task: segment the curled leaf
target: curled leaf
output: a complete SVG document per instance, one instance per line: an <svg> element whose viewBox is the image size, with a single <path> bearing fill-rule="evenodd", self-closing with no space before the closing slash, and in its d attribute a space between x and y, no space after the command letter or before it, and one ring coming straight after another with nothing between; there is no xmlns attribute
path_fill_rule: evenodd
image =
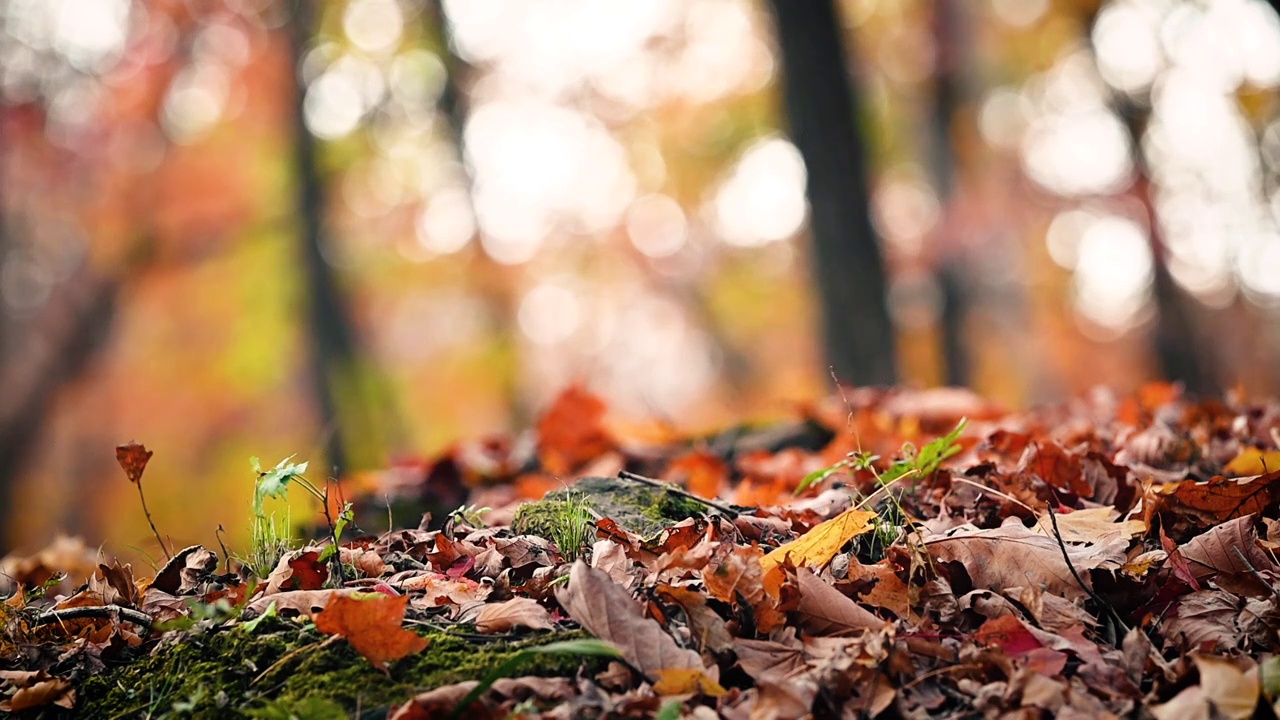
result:
<svg viewBox="0 0 1280 720"><path fill-rule="evenodd" d="M135 441L131 442L117 446L116 451L117 461L125 472L130 482L134 484L140 484L141 479L149 460L154 453L146 449L144 445Z"/></svg>

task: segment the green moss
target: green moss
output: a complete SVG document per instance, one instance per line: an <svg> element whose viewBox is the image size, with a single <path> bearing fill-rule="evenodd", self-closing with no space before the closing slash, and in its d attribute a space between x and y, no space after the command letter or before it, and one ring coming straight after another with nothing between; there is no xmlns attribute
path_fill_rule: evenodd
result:
<svg viewBox="0 0 1280 720"><path fill-rule="evenodd" d="M187 637L122 667L88 679L79 690L78 717L98 719L144 717L164 718L253 717L265 709L289 708L317 698L338 704L349 714L359 708L362 716L385 718L386 710L425 690L465 680L478 680L522 648L583 636L582 632L545 634L518 642L481 643L440 632L422 633L432 641L425 651L392 664L388 674L377 670L342 641L322 647L323 637L311 626L276 619L267 631L252 635L236 630ZM541 655L518 670L521 675L569 676L578 668L579 659Z"/></svg>
<svg viewBox="0 0 1280 720"><path fill-rule="evenodd" d="M573 496L584 497L586 504L598 515L611 518L623 527L644 537L651 537L667 527L688 517L706 512L708 506L696 500L646 484L622 478L587 477L581 479L570 488L550 492L543 501L523 504L512 527L518 532L527 532L554 540L534 523L521 524L521 515L530 518L554 517L561 504Z"/></svg>

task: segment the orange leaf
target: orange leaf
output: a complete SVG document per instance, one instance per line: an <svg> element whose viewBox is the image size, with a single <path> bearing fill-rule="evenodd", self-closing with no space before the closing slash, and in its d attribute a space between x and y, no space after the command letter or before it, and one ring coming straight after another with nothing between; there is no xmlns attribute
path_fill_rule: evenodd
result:
<svg viewBox="0 0 1280 720"><path fill-rule="evenodd" d="M405 596L389 597L380 593L353 597L341 596L332 598L324 610L314 616L315 625L321 632L339 635L346 638L353 648L377 667L386 670L387 663L421 651L428 646L429 640L403 628L401 624L409 598Z"/></svg>
<svg viewBox="0 0 1280 720"><path fill-rule="evenodd" d="M606 405L600 398L578 385L573 385L566 389L542 416L538 423L538 454L545 470L554 475L568 474L613 448L614 443L604 426Z"/></svg>
<svg viewBox="0 0 1280 720"><path fill-rule="evenodd" d="M803 536L779 547L763 557L761 562L766 574L772 574L789 558L796 567L820 567L830 561L848 541L872 530L872 520L878 516L874 512L851 509L814 527Z"/></svg>
<svg viewBox="0 0 1280 720"><path fill-rule="evenodd" d="M148 462L154 453L146 449L144 445L131 440L131 442L117 446L116 455L118 461L131 483L139 484Z"/></svg>
<svg viewBox="0 0 1280 720"><path fill-rule="evenodd" d="M653 685L653 691L662 696L693 694L698 693L713 697L717 697L727 694L726 690L715 680L707 676L701 669L691 668L668 668L657 671L658 679Z"/></svg>

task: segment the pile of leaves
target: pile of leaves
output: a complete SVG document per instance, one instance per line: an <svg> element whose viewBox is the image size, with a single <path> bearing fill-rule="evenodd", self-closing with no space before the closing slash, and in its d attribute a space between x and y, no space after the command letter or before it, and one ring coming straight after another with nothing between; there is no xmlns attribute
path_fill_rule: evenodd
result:
<svg viewBox="0 0 1280 720"><path fill-rule="evenodd" d="M1270 718L1280 706L1280 563L1280 401L1245 399L1191 401L1163 383L1124 398L1103 390L1059 406L1011 414L963 390L854 390L798 411L788 420L695 437L616 423L597 397L571 387L525 436L463 442L440 457L348 480L352 492L462 505L433 524L365 536L341 530L377 502L331 505L324 489L327 539L284 552L262 571L199 546L180 550L148 581L64 538L37 556L2 561L8 598L0 607L0 709L32 716L270 717L715 718L1054 716L1058 717ZM274 493L303 477L304 466L283 463L258 475ZM335 687L306 684L321 666L348 672ZM141 483L142 450L121 455L131 482ZM174 657L197 657L210 673L191 679ZM452 665L458 651L491 658L466 671ZM641 487L652 506L627 508L624 494ZM307 690L291 700L280 699L293 682Z"/></svg>

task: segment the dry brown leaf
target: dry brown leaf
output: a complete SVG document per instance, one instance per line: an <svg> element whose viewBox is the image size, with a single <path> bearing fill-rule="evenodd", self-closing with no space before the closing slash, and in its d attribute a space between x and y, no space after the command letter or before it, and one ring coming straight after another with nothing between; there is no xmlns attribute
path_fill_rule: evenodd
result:
<svg viewBox="0 0 1280 720"><path fill-rule="evenodd" d="M518 597L504 602L487 604L482 607L475 619L475 626L477 631L484 634L504 632L516 627L535 629L551 629L550 613L535 601L529 598Z"/></svg>
<svg viewBox="0 0 1280 720"><path fill-rule="evenodd" d="M708 599L705 594L685 588L663 585L656 588L656 594L663 599L679 606L684 613L688 624L690 634L698 646L716 652L722 652L731 648L733 639L728 630L726 622L708 604Z"/></svg>
<svg viewBox="0 0 1280 720"><path fill-rule="evenodd" d="M781 585L784 579L782 572L765 575L762 551L755 545L749 547L733 546L728 553L702 570L702 579L712 597L728 603L737 603L739 595L750 605L754 613L758 630L765 633L785 623L785 615L779 610Z"/></svg>
<svg viewBox="0 0 1280 720"><path fill-rule="evenodd" d="M135 441L117 446L116 455L118 462L126 474L130 482L136 485L140 482L146 467L154 452L145 449L145 446Z"/></svg>
<svg viewBox="0 0 1280 720"><path fill-rule="evenodd" d="M1000 591L1010 587L1034 584L1052 593L1071 599L1084 599L1088 594L1079 584L1065 561L1058 540L1027 529L1015 518L998 528L981 530L966 525L944 536L925 539L925 546L936 559L962 563L975 587ZM1128 541L1119 540L1111 543L1095 545L1067 545L1067 552L1074 568L1086 585L1090 582L1087 570L1095 569L1118 569L1126 560L1125 551Z"/></svg>
<svg viewBox="0 0 1280 720"><path fill-rule="evenodd" d="M525 700L535 698L547 702L567 699L571 694L574 686L571 680L563 678L525 677L523 678L499 678L484 695L464 711L462 718L504 718L512 716L510 712L489 710L489 704L511 699ZM457 705L478 685L478 681L466 681L441 687L418 695L388 714L388 720L432 720L449 717Z"/></svg>
<svg viewBox="0 0 1280 720"><path fill-rule="evenodd" d="M1170 483L1154 490L1154 508L1157 512L1189 515L1195 518L1204 526L1210 526L1246 515L1259 514L1275 506L1280 496L1280 469L1269 473L1245 478L1228 478L1219 476L1203 482L1187 481Z"/></svg>
<svg viewBox="0 0 1280 720"><path fill-rule="evenodd" d="M799 568L795 574L800 595L796 612L805 631L817 635L827 635L859 630L884 628L886 622L865 609L805 568Z"/></svg>
<svg viewBox="0 0 1280 720"><path fill-rule="evenodd" d="M591 568L580 560L571 568L569 586L556 589L556 598L571 617L590 633L617 646L627 661L650 677L656 677L659 670L667 669L702 669L704 664L698 652L680 647L658 622L645 616L639 604L634 601L630 593L613 581L602 571Z"/></svg>
<svg viewBox="0 0 1280 720"><path fill-rule="evenodd" d="M262 595L248 603L244 612L248 615L257 615L263 613L274 603L278 611L288 610L309 617L324 609L334 598L356 594L358 590L345 589L330 589L287 591L269 595Z"/></svg>
<svg viewBox="0 0 1280 720"><path fill-rule="evenodd" d="M70 709L74 708L76 700L76 692L69 681L56 677L50 677L47 673L39 672L22 684L12 681L18 688L14 694L0 703L0 711L15 712L51 705Z"/></svg>
<svg viewBox="0 0 1280 720"><path fill-rule="evenodd" d="M377 667L386 670L387 663L421 651L429 645L429 640L403 628L402 624L408 601L408 596L390 597L379 593L354 596L340 596L333 598L321 612L314 616L315 627L323 633L344 636L353 648Z"/></svg>
<svg viewBox="0 0 1280 720"><path fill-rule="evenodd" d="M1054 518L1046 514L1040 516L1034 529L1038 532L1050 537L1054 536L1054 528L1053 524L1055 517L1059 534L1064 541L1070 543L1105 543L1120 539L1127 539L1146 531L1147 525L1139 520L1129 520L1116 522L1120 515L1117 509L1109 507L1088 508L1067 513L1057 513Z"/></svg>
<svg viewBox="0 0 1280 720"><path fill-rule="evenodd" d="M215 570L218 562L216 554L196 544L183 549L175 554L156 575L150 586L171 595L182 595L195 593L202 581Z"/></svg>
<svg viewBox="0 0 1280 720"><path fill-rule="evenodd" d="M1241 669L1234 663L1227 659L1209 656L1195 655L1192 657L1200 676L1200 686L1219 714L1228 720L1245 720L1252 717L1257 706L1261 688L1256 666L1247 671Z"/></svg>
<svg viewBox="0 0 1280 720"><path fill-rule="evenodd" d="M850 509L833 518L815 526L800 538L776 548L762 559L762 564L767 574L773 574L788 558L795 567L820 568L831 560L847 542L873 529L872 521L878 516L875 512Z"/></svg>
<svg viewBox="0 0 1280 720"><path fill-rule="evenodd" d="M1233 649L1243 638L1236 622L1240 609L1234 597L1226 592L1215 590L1203 590L1188 594L1179 600L1175 615L1166 618L1162 628L1166 637L1185 650L1212 648L1223 650Z"/></svg>
<svg viewBox="0 0 1280 720"><path fill-rule="evenodd" d="M1198 536L1179 548L1179 552L1188 563L1195 578L1199 580L1221 572L1228 573L1244 573L1254 570L1275 570L1277 566L1268 554L1258 546L1253 516L1245 516L1221 524Z"/></svg>

